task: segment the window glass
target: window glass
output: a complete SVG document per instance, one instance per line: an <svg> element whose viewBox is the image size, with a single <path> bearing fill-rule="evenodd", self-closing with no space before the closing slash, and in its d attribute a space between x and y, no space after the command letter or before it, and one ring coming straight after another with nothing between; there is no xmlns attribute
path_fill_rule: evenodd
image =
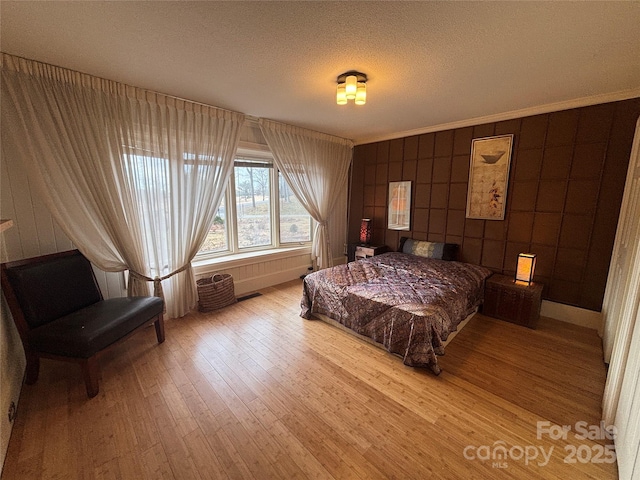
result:
<svg viewBox="0 0 640 480"><path fill-rule="evenodd" d="M152 276L162 276L168 273L168 262L150 252L168 252L167 237L163 235L157 235L156 232L168 232L170 223L168 201L169 197L168 190L167 171L169 163L167 159L156 156L143 154L131 146L130 153L124 155L126 162L127 176L135 182L135 189L138 195L144 195L144 200L135 203L143 223L143 240L145 244L145 261ZM156 244L161 246L156 249Z"/></svg>
<svg viewBox="0 0 640 480"><path fill-rule="evenodd" d="M294 194L281 173L278 174L279 198L279 230L281 243L308 242L311 240L311 234L312 218L305 209Z"/></svg>
<svg viewBox="0 0 640 480"><path fill-rule="evenodd" d="M270 174L272 169L266 166L236 166L234 170L235 182L237 231L238 245L239 249L271 245L273 244L271 222L271 187Z"/></svg>
<svg viewBox="0 0 640 480"><path fill-rule="evenodd" d="M224 196L215 216L214 221L210 228L205 240L200 250L200 253L215 253L229 250L229 246L227 222L227 213L225 205L226 202Z"/></svg>

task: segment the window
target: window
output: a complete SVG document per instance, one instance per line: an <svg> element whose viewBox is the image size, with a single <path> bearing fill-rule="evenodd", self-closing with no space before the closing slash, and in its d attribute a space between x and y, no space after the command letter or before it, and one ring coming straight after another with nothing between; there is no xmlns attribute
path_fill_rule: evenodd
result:
<svg viewBox="0 0 640 480"><path fill-rule="evenodd" d="M274 248L299 244L305 244L311 241L313 220L298 200L282 175L274 167L270 153L261 151L244 151L236 157L234 169L227 187L224 199L218 210L214 221L198 254L211 256Z"/></svg>

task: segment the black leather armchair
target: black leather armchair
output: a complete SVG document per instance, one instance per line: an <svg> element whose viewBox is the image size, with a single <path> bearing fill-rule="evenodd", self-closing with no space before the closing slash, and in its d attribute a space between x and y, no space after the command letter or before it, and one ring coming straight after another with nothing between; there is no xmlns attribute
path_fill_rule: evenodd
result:
<svg viewBox="0 0 640 480"><path fill-rule="evenodd" d="M27 360L26 383L31 385L37 381L40 357L76 362L81 366L88 396L93 397L98 393L100 376L98 358L100 353L153 322L158 342L164 342L163 301L156 297L129 297L104 300L101 293L90 263L79 251L74 250L0 264L2 288L23 344Z"/></svg>

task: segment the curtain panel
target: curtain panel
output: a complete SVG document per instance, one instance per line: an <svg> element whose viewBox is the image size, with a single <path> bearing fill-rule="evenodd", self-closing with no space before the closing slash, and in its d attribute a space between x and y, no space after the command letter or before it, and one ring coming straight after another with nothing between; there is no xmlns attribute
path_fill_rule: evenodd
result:
<svg viewBox="0 0 640 480"><path fill-rule="evenodd" d="M300 202L317 223L312 246L312 258L317 261L319 268L325 268L332 265L331 241L327 225L338 198L347 187L347 179L352 157L353 143L349 140L260 118L259 122L261 130L274 157L274 162Z"/></svg>
<svg viewBox="0 0 640 480"><path fill-rule="evenodd" d="M231 172L244 115L160 94L2 53L1 74L2 141L25 165L29 176L56 220L78 249L95 265L105 271L131 270L128 295L148 295L150 279L157 295L164 293L168 317L184 316L197 303L197 290L190 263L204 240L215 215Z"/></svg>

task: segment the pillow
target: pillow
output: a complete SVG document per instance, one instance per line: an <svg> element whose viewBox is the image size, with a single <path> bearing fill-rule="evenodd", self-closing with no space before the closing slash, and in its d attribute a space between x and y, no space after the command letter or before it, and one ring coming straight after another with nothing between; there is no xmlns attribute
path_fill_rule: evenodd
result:
<svg viewBox="0 0 640 480"><path fill-rule="evenodd" d="M446 260L456 260L458 245L449 243L440 243L417 240L402 237L400 244L400 251L406 253L428 258L432 258Z"/></svg>

